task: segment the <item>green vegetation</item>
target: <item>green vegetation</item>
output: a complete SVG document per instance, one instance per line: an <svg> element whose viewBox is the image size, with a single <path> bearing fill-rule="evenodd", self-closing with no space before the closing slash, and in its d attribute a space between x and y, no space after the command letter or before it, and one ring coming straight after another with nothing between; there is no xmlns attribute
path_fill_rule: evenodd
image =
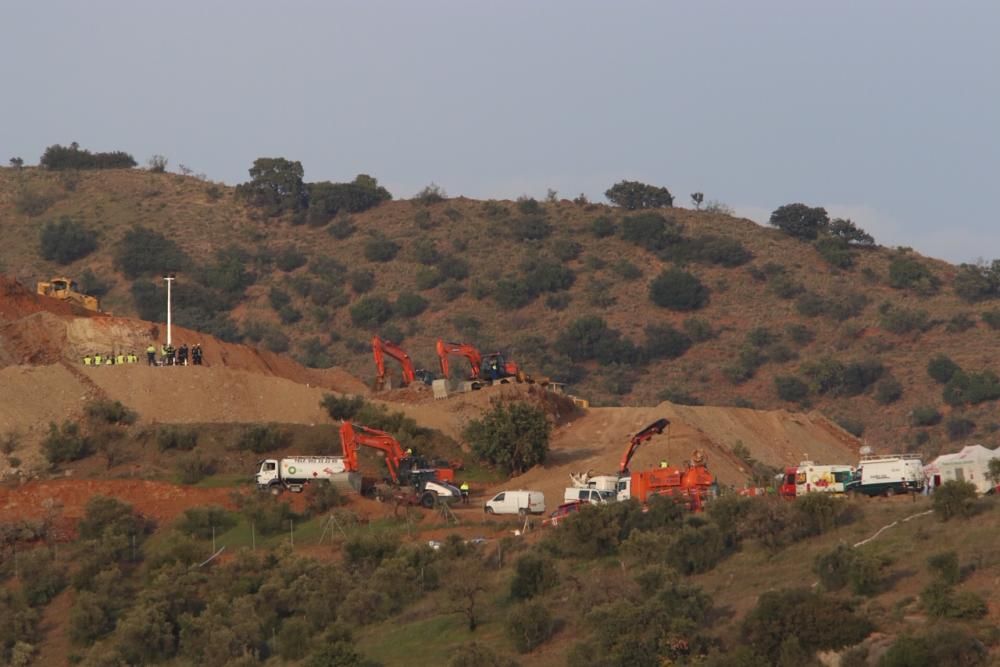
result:
<svg viewBox="0 0 1000 667"><path fill-rule="evenodd" d="M304 171L300 162L279 158L266 158L262 157L255 160L249 171L251 180L236 187L236 196L249 204L262 210L266 215L277 216L286 213L294 213L305 210L309 204L309 191L303 180Z"/></svg>
<svg viewBox="0 0 1000 667"><path fill-rule="evenodd" d="M794 203L781 206L770 215L769 223L783 232L795 238L806 240L815 240L821 231L825 229L829 221L825 208L812 208L800 203Z"/></svg>
<svg viewBox="0 0 1000 667"><path fill-rule="evenodd" d="M40 253L43 258L61 264L67 264L87 256L97 248L97 237L93 231L78 221L63 215L58 222L48 222L42 229L40 235Z"/></svg>
<svg viewBox="0 0 1000 667"><path fill-rule="evenodd" d="M935 513L939 515L942 520L946 521L955 518L967 518L975 514L977 493L975 485L969 482L954 480L948 480L935 490L933 496L933 506Z"/></svg>
<svg viewBox="0 0 1000 667"><path fill-rule="evenodd" d="M709 290L692 274L681 269L666 269L651 283L649 292L650 298L656 305L676 311L688 311L700 309L708 303L709 297Z"/></svg>
<svg viewBox="0 0 1000 667"><path fill-rule="evenodd" d="M116 247L114 255L115 268L131 279L143 276L160 276L185 269L190 265L190 258L174 241L167 238L157 231L141 226L135 226L126 233Z"/></svg>
<svg viewBox="0 0 1000 667"><path fill-rule="evenodd" d="M549 436L552 427L543 410L530 403L522 401L503 401L495 399L491 401L491 409L480 418L470 421L462 435L472 446L473 451L479 460L501 468L511 474L518 474L535 465L544 463L549 450Z"/></svg>
<svg viewBox="0 0 1000 667"><path fill-rule="evenodd" d="M93 153L81 148L74 142L67 147L56 144L47 147L40 159L39 166L53 171L62 170L119 169L136 167L137 163L132 156L122 151Z"/></svg>
<svg viewBox="0 0 1000 667"><path fill-rule="evenodd" d="M605 192L605 196L612 204L628 210L671 207L673 203L673 198L667 188L654 186L634 181L623 180L615 184Z"/></svg>

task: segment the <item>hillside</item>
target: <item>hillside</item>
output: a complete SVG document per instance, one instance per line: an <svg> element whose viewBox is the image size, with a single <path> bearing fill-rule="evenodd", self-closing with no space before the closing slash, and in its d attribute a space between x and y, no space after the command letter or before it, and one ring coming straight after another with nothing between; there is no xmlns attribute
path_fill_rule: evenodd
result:
<svg viewBox="0 0 1000 667"><path fill-rule="evenodd" d="M965 370L993 369L994 331L980 316L991 304L970 305L953 294L954 266L910 253L906 256L932 273L940 288L891 288L888 271L898 252L880 247L852 249L853 266L839 270L824 260L813 245L748 221L713 212L673 208L664 212L683 227L684 239L716 238L749 252L750 260L734 267L688 257L677 262L622 238L622 223L628 212L614 207L569 202L481 202L457 197L436 203L400 199L322 226L294 225L286 218L269 218L235 198L234 189L184 176L132 170L49 173L33 169L1 169L0 174L0 230L7 241L0 250L0 268L28 285L57 273L90 277L108 285L104 308L118 316L138 314L129 279L115 269L114 251L127 230L137 224L161 232L187 253L197 268L212 265L219 250L237 245L253 284L224 298L227 319L212 319L211 328L228 339L248 338L314 366L338 366L369 382L375 372L367 342L374 332L401 342L420 368L437 369L433 343L438 337L471 342L484 350L503 349L532 373L570 382L573 391L600 405L654 406L665 399L719 405L818 410L858 433L877 450L915 449L930 454L994 437L993 401L953 410L925 369L930 358L944 352ZM572 359L558 337L588 315L597 315L634 345L648 347L647 326L670 327L693 334L693 344L681 357L638 361L624 352L616 363ZM39 257L39 234L43 224L67 216L98 232L97 250L62 267ZM693 273L710 292L707 305L695 311L673 311L651 303L648 284L666 267L676 264ZM381 324L353 324L351 308L367 297L384 297L391 303L405 293L418 294L428 303L401 309ZM558 265L571 270L554 279L558 285L523 304L499 306L497 292L551 278ZM774 380L793 375L812 388L797 404L779 399ZM876 383L866 379L859 389L829 388L828 375L862 375L877 361ZM914 408L936 409L943 417L928 426L914 426ZM370 261L372 240L398 247L386 261ZM595 219L609 218L615 232L600 238L592 232ZM178 277L177 294L193 291L193 272ZM374 284L366 290L351 274L369 271ZM877 394L878 383L895 379L900 389ZM540 221L550 234L532 232ZM431 288L444 275L455 276Z"/></svg>

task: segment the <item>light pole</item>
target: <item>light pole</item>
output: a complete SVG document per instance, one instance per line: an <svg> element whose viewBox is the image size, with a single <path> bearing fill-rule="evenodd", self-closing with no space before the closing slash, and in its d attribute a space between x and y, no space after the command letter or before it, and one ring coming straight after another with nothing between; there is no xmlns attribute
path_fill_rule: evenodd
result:
<svg viewBox="0 0 1000 667"><path fill-rule="evenodd" d="M171 300L172 296L171 287L172 283L175 279L174 274L169 274L164 277L167 287L167 335L166 344L168 347L172 345L172 321Z"/></svg>

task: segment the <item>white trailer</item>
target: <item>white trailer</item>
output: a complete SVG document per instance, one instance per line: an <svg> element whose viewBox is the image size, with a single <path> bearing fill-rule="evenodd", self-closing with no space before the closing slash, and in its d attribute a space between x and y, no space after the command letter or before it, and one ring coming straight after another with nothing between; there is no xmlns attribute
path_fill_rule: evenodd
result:
<svg viewBox="0 0 1000 667"><path fill-rule="evenodd" d="M256 482L259 490L269 490L273 493L278 493L283 489L295 492L301 492L306 484L311 482L324 481L342 486L349 486L358 490L360 483L360 478L357 473L348 472L343 457L329 456L295 456L279 459L269 459L260 461L256 475Z"/></svg>
<svg viewBox="0 0 1000 667"><path fill-rule="evenodd" d="M897 454L881 456L875 455L862 456L856 475L859 483L852 490L871 496L885 495L890 496L897 493L914 493L923 491L924 481L923 464L918 454Z"/></svg>
<svg viewBox="0 0 1000 667"><path fill-rule="evenodd" d="M544 495L541 491L518 490L500 492L484 504L484 511L488 514L519 514L523 516L530 514L543 514L545 510L545 502Z"/></svg>

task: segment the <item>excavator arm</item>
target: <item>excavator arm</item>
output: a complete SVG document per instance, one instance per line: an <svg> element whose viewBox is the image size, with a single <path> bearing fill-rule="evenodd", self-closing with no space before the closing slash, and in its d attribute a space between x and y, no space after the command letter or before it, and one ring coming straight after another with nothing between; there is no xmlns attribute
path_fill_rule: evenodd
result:
<svg viewBox="0 0 1000 667"><path fill-rule="evenodd" d="M376 387L380 388L384 386L386 373L385 372L384 355L388 355L400 362L402 369L402 387L414 382L416 378L412 363L408 354L398 346L390 341L384 340L375 334L372 340L372 348L377 370Z"/></svg>
<svg viewBox="0 0 1000 667"><path fill-rule="evenodd" d="M444 378L450 378L450 373L448 357L451 354L458 354L464 356L469 361L471 368L471 372L470 379L474 380L479 378L482 361L482 356L478 350L472 345L463 343L447 343L441 339L437 339L436 349L440 362L441 371Z"/></svg>
<svg viewBox="0 0 1000 667"><path fill-rule="evenodd" d="M639 446L644 442L650 439L654 435L661 434L669 426L670 422L665 418L661 418L633 435L625 452L621 460L619 470L619 475L625 475L629 473L629 466L631 461Z"/></svg>
<svg viewBox="0 0 1000 667"><path fill-rule="evenodd" d="M344 421L341 426L340 431L341 442L344 453L345 463L349 470L357 470L357 451L360 446L369 447L383 452L390 477L396 485L400 483L400 468L406 455L399 442L388 433L362 425L355 425L348 421Z"/></svg>

